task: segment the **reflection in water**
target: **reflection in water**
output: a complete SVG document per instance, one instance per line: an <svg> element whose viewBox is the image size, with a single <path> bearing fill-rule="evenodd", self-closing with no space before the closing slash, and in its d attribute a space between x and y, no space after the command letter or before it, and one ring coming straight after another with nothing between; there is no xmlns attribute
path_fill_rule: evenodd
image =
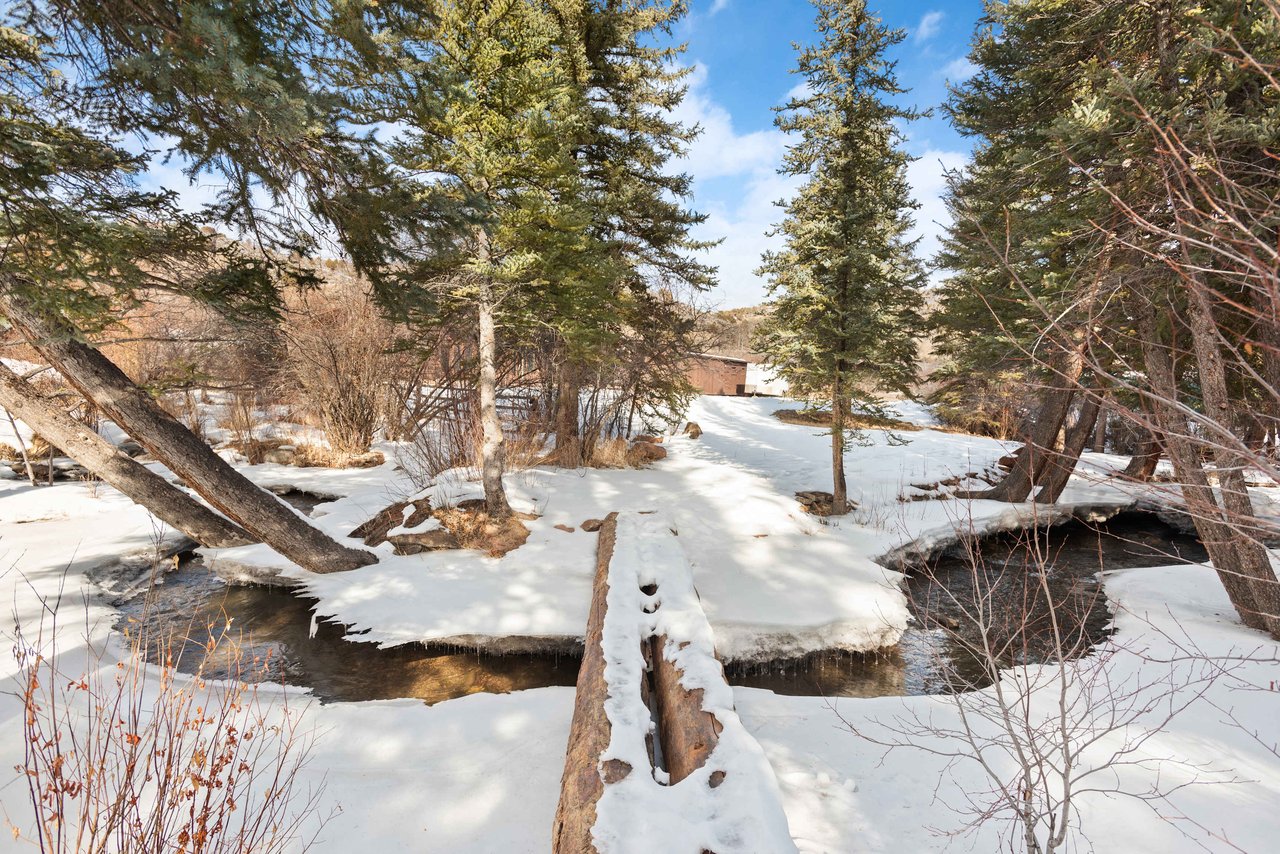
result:
<svg viewBox="0 0 1280 854"><path fill-rule="evenodd" d="M1074 522L1033 533L1016 533L982 538L974 549L979 569L962 546L910 574L906 585L914 620L896 648L868 654L820 653L797 660L750 665L731 665L727 670L731 684L769 689L779 694L866 697L951 693L990 684L991 676L971 651L987 643L1005 653L997 657L1006 665L1042 662L1054 657L1047 603L1051 595L1060 638L1078 656L1107 636L1110 616L1097 574L1102 569L1134 568L1206 561L1208 556L1199 542L1146 514L1125 513L1100 526ZM978 631L973 618L975 602L979 602L987 632ZM1028 630L1020 629L1026 616Z"/></svg>
<svg viewBox="0 0 1280 854"><path fill-rule="evenodd" d="M553 685L572 686L577 678L578 658L549 654L499 656L410 645L385 649L345 639L342 626L312 622L315 601L275 587L224 585L198 560L186 561L147 594L119 604L121 629L142 627L152 635L187 639L176 652L179 669L215 677L235 675L237 647L243 667L285 684L308 687L323 702L358 701L412 697L433 703L478 692L500 693ZM1038 564L1027 565L1025 536L992 536L980 542L984 571L977 574L963 555L946 556L908 578L908 591L916 619L897 647L870 654L824 652L795 661L728 666L730 683L795 695L867 697L948 693L990 681L964 647L976 640L958 603L972 602L975 590L988 597L994 617L991 634L999 640L1003 624L1016 625L1024 613L1040 610ZM1099 570L1206 560L1200 544L1146 515L1126 514L1100 527L1074 523L1041 532L1037 539L1058 613L1081 643L1080 653L1106 636L1109 617L1095 574ZM1043 660L1047 650L1037 646L1034 641L1012 650L1006 663ZM212 655L206 654L210 636L218 640Z"/></svg>

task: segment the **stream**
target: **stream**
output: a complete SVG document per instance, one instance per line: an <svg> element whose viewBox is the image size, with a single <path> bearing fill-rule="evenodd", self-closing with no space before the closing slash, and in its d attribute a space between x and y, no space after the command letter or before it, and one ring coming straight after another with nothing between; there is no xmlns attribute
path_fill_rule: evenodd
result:
<svg viewBox="0 0 1280 854"><path fill-rule="evenodd" d="M824 651L796 660L727 665L729 683L793 695L872 697L947 693L988 685L990 677L968 649L986 638L1009 646L1003 664L1033 663L1053 658L1059 645L1048 642L1048 601L1054 602L1059 636L1076 656L1108 636L1110 617L1097 575L1099 570L1166 565L1207 560L1201 544L1149 514L1128 512L1102 524L1069 523L1036 532L987 536L971 547L982 555L977 572L962 545L908 574L907 591L915 618L897 646L869 654ZM411 645L386 648L347 639L343 626L313 620L314 600L279 587L226 585L193 556L144 592L113 603L119 612L118 630L178 639L168 651L180 670L217 678L267 679L309 689L323 704L414 697L430 704L479 692L502 693L540 687L575 685L579 659L571 654L485 654L474 651ZM965 602L986 601L981 632L966 615ZM283 497L308 512L324 499L293 493Z"/></svg>

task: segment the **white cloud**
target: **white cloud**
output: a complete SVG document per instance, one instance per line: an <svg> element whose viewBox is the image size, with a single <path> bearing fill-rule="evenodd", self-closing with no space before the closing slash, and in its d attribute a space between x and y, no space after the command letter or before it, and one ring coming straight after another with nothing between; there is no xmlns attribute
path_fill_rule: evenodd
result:
<svg viewBox="0 0 1280 854"><path fill-rule="evenodd" d="M709 15L714 15L726 8L729 4L731 0L714 0L712 7L710 11Z"/></svg>
<svg viewBox="0 0 1280 854"><path fill-rule="evenodd" d="M689 93L674 114L683 123L700 125L703 130L685 159L672 165L694 176L694 207L708 215L708 220L694 231L698 239L724 241L706 253L703 260L718 268L720 285L707 299L723 307L754 305L764 300L764 281L754 274L766 249L780 247L780 239L766 236L783 212L772 203L791 194L800 182L776 173L786 149L786 136L774 128L740 133L730 113L712 97L707 88L707 69L699 64L690 77Z"/></svg>
<svg viewBox="0 0 1280 854"><path fill-rule="evenodd" d="M940 30L942 21L945 17L945 12L936 10L927 13L921 18L914 35L914 42L923 43L933 38Z"/></svg>
<svg viewBox="0 0 1280 854"><path fill-rule="evenodd" d="M960 57L943 66L942 73L944 78L950 82L959 83L967 80L977 73L979 67L966 57Z"/></svg>
<svg viewBox="0 0 1280 854"><path fill-rule="evenodd" d="M920 238L917 248L917 254L922 260L930 261L940 248L940 239L950 221L943 198L946 187L945 172L961 168L969 161L966 152L929 148L908 166L907 175L913 197L920 206L915 212L915 226L910 236Z"/></svg>
<svg viewBox="0 0 1280 854"><path fill-rule="evenodd" d="M698 64L689 78L689 92L674 112L675 118L687 125L699 125L703 132L692 145L685 160L677 166L701 179L746 175L762 169L773 170L780 160L785 145L783 133L772 129L756 131L740 134L734 127L733 118L725 108L714 101L706 91L707 68Z"/></svg>

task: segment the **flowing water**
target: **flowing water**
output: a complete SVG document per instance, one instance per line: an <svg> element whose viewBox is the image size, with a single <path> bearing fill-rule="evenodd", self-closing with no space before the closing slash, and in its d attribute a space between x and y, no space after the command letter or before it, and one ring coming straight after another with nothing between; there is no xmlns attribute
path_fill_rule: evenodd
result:
<svg viewBox="0 0 1280 854"><path fill-rule="evenodd" d="M983 637L1011 643L1006 663L1043 661L1055 654L1038 627L1052 600L1063 638L1081 653L1106 636L1109 615L1095 574L1100 570L1206 560L1200 544L1148 515L1129 513L1097 527L1074 522L1031 535L992 536L978 541L981 571L964 553L949 554L910 574L908 592L916 618L898 646L874 654L820 653L799 660L728 666L727 675L731 684L769 689L781 694L868 697L943 693L985 684L990 679L966 649ZM497 693L575 683L579 660L568 654L495 655L411 645L385 649L346 639L342 626L312 621L315 601L277 587L224 585L197 559L187 559L145 593L118 603L120 629L174 638L170 651L181 670L213 677L255 676L307 688L324 703L413 697L433 703L477 692ZM989 604L982 632L975 629L965 610L977 592ZM304 496L285 496L309 511L318 502ZM1028 539L1033 539L1042 559L1028 561Z"/></svg>

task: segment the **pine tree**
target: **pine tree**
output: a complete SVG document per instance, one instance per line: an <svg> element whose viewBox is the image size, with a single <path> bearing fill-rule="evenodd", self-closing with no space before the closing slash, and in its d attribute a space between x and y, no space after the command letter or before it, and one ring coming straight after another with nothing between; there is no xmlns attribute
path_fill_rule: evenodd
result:
<svg viewBox="0 0 1280 854"><path fill-rule="evenodd" d="M1236 429L1255 422L1248 401L1271 398L1259 384L1270 348L1239 345L1275 333L1274 310L1251 308L1273 288L1274 268L1259 269L1239 247L1274 240L1278 181L1270 162L1277 142L1275 68L1280 14L1263 4L1231 3L1209 8L1190 2L1131 4L1099 0L1031 0L1019 3L990 2L972 56L980 72L954 95L949 108L959 127L981 139L974 164L952 185L953 226L943 261L957 272L948 285L944 317L960 375L980 369L986 348L1016 351L1049 387L1025 454L994 496L1022 501L1034 485L1044 486L1037 498L1056 499L1082 444L1066 430L1064 452L1033 453L1055 444L1069 406L1083 395L1082 412L1096 411L1096 386L1107 382L1164 441L1192 516L1229 595L1246 624L1280 633L1280 587L1257 535L1260 526L1241 473L1249 462ZM981 304L998 335L969 336L982 319ZM1220 488L1213 489L1204 464L1211 459Z"/></svg>
<svg viewBox="0 0 1280 854"><path fill-rule="evenodd" d="M385 50L376 74L355 84L366 86L370 96L363 119L393 124L400 132L386 147L393 169L417 176L417 205L405 210L390 238L399 261L378 294L398 315L423 328L461 321L475 330L478 393L482 425L481 468L488 512L493 519L511 516L502 481L505 466L502 426L498 412L496 360L500 337L517 338L542 323L552 308L582 294L583 256L594 249L586 237L588 217L570 143L582 133L572 73L573 57L564 45L559 20L549 5L533 0L455 0L451 2L386 4L370 11L371 27Z"/></svg>
<svg viewBox="0 0 1280 854"><path fill-rule="evenodd" d="M903 93L884 51L902 40L903 32L889 29L867 11L865 3L817 0L817 27L823 38L816 46L800 49L797 69L807 89L778 110L777 127L797 137L784 159L783 173L808 179L787 207L779 232L786 238L785 249L765 255L761 272L769 278L772 313L761 329L759 346L800 396L830 404L834 514L849 512L844 467L848 417L855 411L874 412L880 408L877 391L908 391L916 376L916 339L923 323L920 315L923 274L908 233L912 208L899 124L919 115L891 101Z"/></svg>
<svg viewBox="0 0 1280 854"><path fill-rule="evenodd" d="M566 4L560 15L565 42L576 61L571 65L582 119L573 154L590 220L588 232L594 252L581 254L577 280L581 286L565 307L554 314L557 384L555 429L557 458L561 465L575 466L589 458L593 448L583 446L578 433L580 388L586 376L626 377L614 404L644 407L679 394L684 377L637 356L647 341L659 340L682 357L689 349L690 323L664 307L660 294L677 290L696 293L712 286L712 271L694 257L709 244L692 239L688 231L706 218L683 205L691 195L691 177L668 170L671 159L681 154L697 133L675 121L669 113L683 99L688 68L679 64L682 47L666 44L687 6L678 0L590 0Z"/></svg>

